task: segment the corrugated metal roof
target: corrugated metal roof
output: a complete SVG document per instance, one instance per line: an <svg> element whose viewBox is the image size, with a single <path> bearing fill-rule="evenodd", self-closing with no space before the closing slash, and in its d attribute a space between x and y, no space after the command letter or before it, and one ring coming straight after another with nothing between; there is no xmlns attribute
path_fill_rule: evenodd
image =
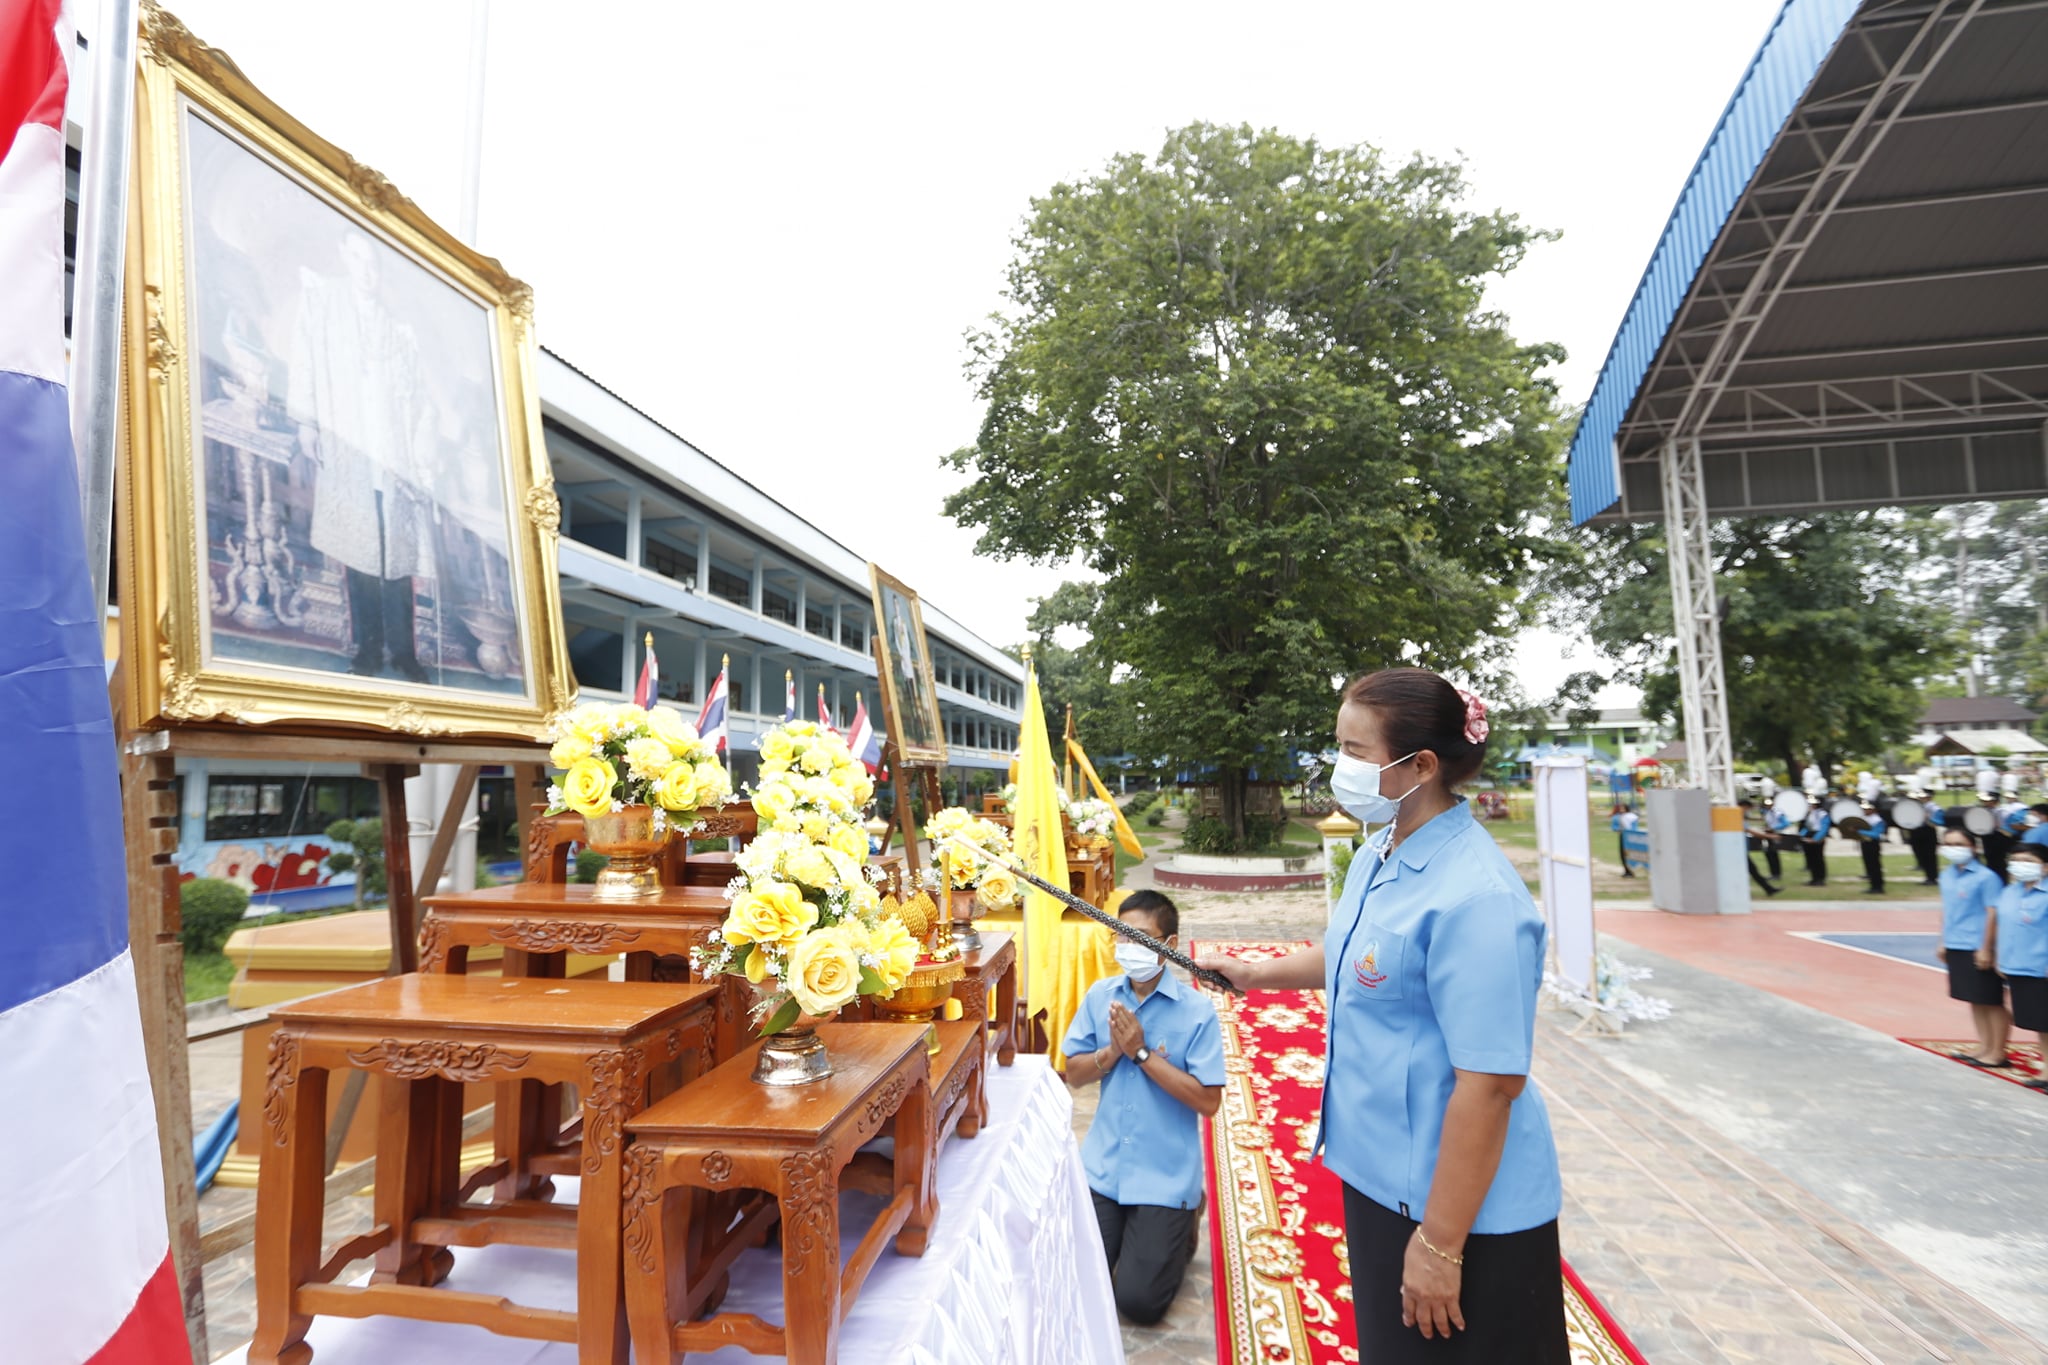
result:
<svg viewBox="0 0 2048 1365"><path fill-rule="evenodd" d="M1612 442L1703 263L1757 169L1858 8L1858 0L1787 0L1715 127L1680 196L1615 337L1573 441L1568 467L1573 520L1582 522L1608 509L1620 495L1620 473Z"/></svg>

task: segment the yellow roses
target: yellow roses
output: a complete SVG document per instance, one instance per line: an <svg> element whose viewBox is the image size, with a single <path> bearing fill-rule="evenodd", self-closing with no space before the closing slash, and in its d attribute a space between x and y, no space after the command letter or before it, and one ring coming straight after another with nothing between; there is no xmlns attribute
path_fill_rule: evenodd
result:
<svg viewBox="0 0 2048 1365"><path fill-rule="evenodd" d="M805 846L789 854L783 862L783 871L793 879L815 889L824 890L838 885L840 880L834 866L817 846Z"/></svg>
<svg viewBox="0 0 2048 1365"><path fill-rule="evenodd" d="M859 944L851 931L859 926L851 922L805 935L789 953L787 987L805 1014L831 1015L858 996L861 979Z"/></svg>
<svg viewBox="0 0 2048 1365"><path fill-rule="evenodd" d="M977 894L982 903L992 909L1010 909L1018 897L1018 887L1015 879L1009 872L993 867L983 877L979 885Z"/></svg>
<svg viewBox="0 0 2048 1365"><path fill-rule="evenodd" d="M666 766L651 791L657 803L670 812L692 810L699 806L697 771L691 764L685 761L679 761Z"/></svg>
<svg viewBox="0 0 2048 1365"><path fill-rule="evenodd" d="M760 888L741 891L735 897L722 929L723 937L733 944L752 944L756 946L747 963L747 977L758 983L766 972L765 946L791 951L818 922L818 909L803 897L800 888L787 883L771 883Z"/></svg>
<svg viewBox="0 0 2048 1365"><path fill-rule="evenodd" d="M864 861L868 857L869 841L866 833L859 825L843 824L832 830L827 842L828 846L847 857Z"/></svg>
<svg viewBox="0 0 2048 1365"><path fill-rule="evenodd" d="M673 760L673 754L668 744L660 738L648 735L631 739L625 745L624 757L629 775L645 780L655 780L661 778Z"/></svg>
<svg viewBox="0 0 2048 1365"><path fill-rule="evenodd" d="M613 803L613 789L617 782L617 775L611 764L598 757L587 757L570 764L560 783L563 801L568 808L586 816L610 814Z"/></svg>
<svg viewBox="0 0 2048 1365"><path fill-rule="evenodd" d="M572 732L555 741L550 750L550 762L555 767L565 769L592 755L593 747L590 741Z"/></svg>
<svg viewBox="0 0 2048 1365"><path fill-rule="evenodd" d="M878 928L869 936L869 952L877 961L877 970L887 990L892 993L904 986L920 955L920 946L900 920L893 918L882 919Z"/></svg>
<svg viewBox="0 0 2048 1365"><path fill-rule="evenodd" d="M774 824L792 813L795 802L795 794L783 783L770 781L756 787L752 797L753 808L762 820Z"/></svg>

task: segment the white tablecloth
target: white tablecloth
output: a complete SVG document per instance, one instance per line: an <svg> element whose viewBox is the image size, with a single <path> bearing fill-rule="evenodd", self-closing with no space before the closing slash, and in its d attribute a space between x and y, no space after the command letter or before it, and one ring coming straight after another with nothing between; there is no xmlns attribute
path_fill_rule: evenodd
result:
<svg viewBox="0 0 2048 1365"><path fill-rule="evenodd" d="M940 1218L924 1257L911 1260L887 1249L875 1265L841 1331L840 1359L848 1365L903 1361L913 1365L1093 1365L1118 1365L1125 1360L1111 1286L1071 1121L1070 1095L1042 1056L1019 1055L1011 1068L990 1067L990 1122L975 1139L948 1142L939 1169ZM389 1365L432 1360L438 1365L575 1365L574 1347L495 1336L477 1328L379 1317L358 1320L318 1318L308 1338L318 1365ZM540 1308L574 1309L574 1257L568 1252L500 1246L458 1250L447 1288L495 1293ZM782 1322L779 1252L771 1248L750 1250L736 1262L724 1311L755 1312L770 1322ZM842 1194L842 1260L849 1257L880 1206L879 1199ZM767 1360L727 1346L689 1361L730 1365ZM575 1181L562 1179L562 1197L574 1199Z"/></svg>

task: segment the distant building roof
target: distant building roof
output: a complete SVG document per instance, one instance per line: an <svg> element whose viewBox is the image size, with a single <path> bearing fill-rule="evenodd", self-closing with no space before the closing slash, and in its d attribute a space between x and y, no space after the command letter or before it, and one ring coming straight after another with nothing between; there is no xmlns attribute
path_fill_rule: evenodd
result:
<svg viewBox="0 0 2048 1365"><path fill-rule="evenodd" d="M1927 746L1929 756L1982 755L1994 748L2015 756L2048 753L2048 745L2020 731L2008 729L1966 731L1954 734L1944 734L1935 742Z"/></svg>
<svg viewBox="0 0 2048 1365"><path fill-rule="evenodd" d="M1688 761L1686 742L1681 739L1669 742L1649 757L1652 761L1662 764L1684 763Z"/></svg>
<svg viewBox="0 0 2048 1365"><path fill-rule="evenodd" d="M2004 723L2022 727L2041 719L2038 714L2012 700L1998 697L1940 697L1929 699L1919 722L1921 729L1938 731L1950 726L1968 723Z"/></svg>

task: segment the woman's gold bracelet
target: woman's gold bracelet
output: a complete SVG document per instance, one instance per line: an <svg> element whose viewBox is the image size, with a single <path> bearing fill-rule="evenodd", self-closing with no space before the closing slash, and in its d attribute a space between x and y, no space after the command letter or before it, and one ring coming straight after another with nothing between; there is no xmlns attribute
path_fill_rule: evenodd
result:
<svg viewBox="0 0 2048 1365"><path fill-rule="evenodd" d="M1465 1259L1463 1254L1451 1255L1434 1246L1418 1226L1415 1235L1425 1249L1432 1254L1443 1260L1461 1268Z"/></svg>

